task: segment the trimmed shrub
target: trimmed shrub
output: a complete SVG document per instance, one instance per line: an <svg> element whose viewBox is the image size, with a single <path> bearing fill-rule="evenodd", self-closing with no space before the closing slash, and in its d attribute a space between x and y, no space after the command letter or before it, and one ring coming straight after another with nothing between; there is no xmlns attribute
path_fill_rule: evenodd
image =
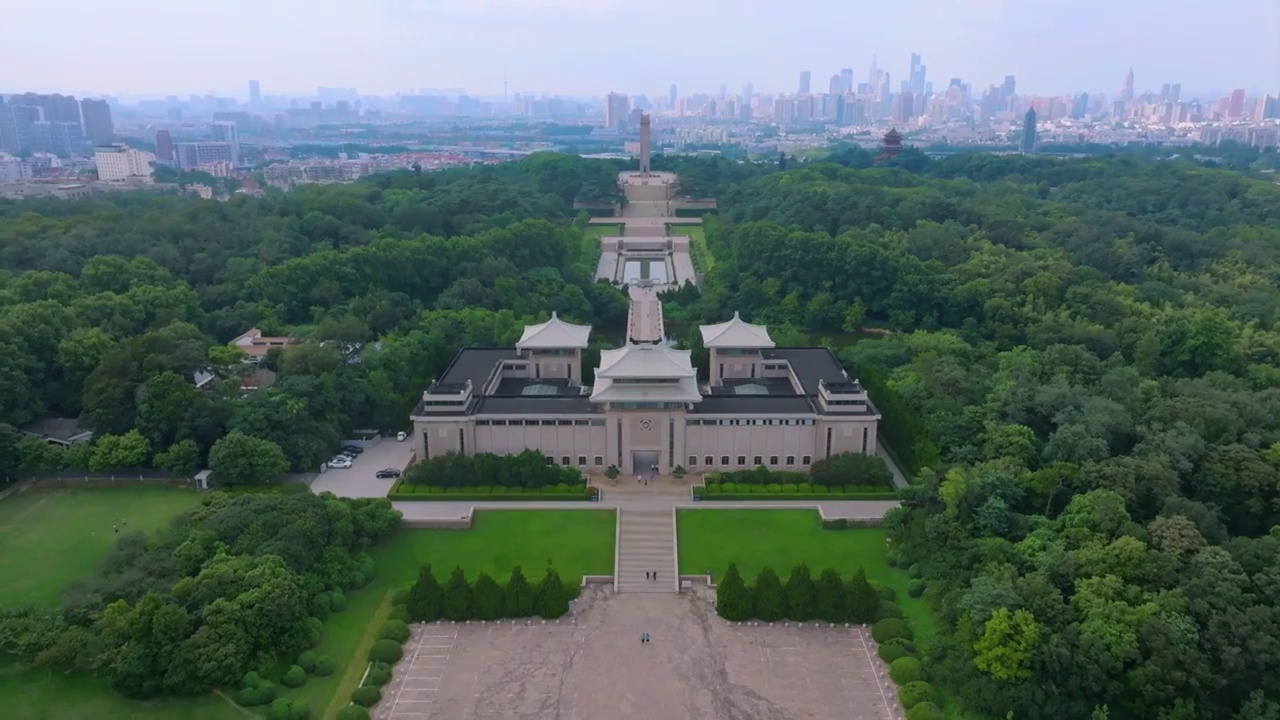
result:
<svg viewBox="0 0 1280 720"><path fill-rule="evenodd" d="M240 685L241 688L254 688L263 680L258 673L254 671L248 671L242 678Z"/></svg>
<svg viewBox="0 0 1280 720"><path fill-rule="evenodd" d="M761 571L752 590L754 616L762 621L771 622L782 620L786 613L786 594L779 578L773 569L766 566Z"/></svg>
<svg viewBox="0 0 1280 720"><path fill-rule="evenodd" d="M342 708L337 714L337 720L370 720L370 715L367 709L358 705L349 705Z"/></svg>
<svg viewBox="0 0 1280 720"><path fill-rule="evenodd" d="M878 585L873 585L880 600L887 602L897 602L897 594L895 589L891 587Z"/></svg>
<svg viewBox="0 0 1280 720"><path fill-rule="evenodd" d="M720 483L716 484L720 492L725 493L732 493L741 491L735 483L729 482L727 483Z"/></svg>
<svg viewBox="0 0 1280 720"><path fill-rule="evenodd" d="M310 716L309 707L304 703L286 698L277 698L270 706L266 715L267 720L308 720Z"/></svg>
<svg viewBox="0 0 1280 720"><path fill-rule="evenodd" d="M781 492L784 494L796 494L798 491L798 486L794 484L783 484L781 487Z"/></svg>
<svg viewBox="0 0 1280 720"><path fill-rule="evenodd" d="M300 665L292 665L289 669L280 679L281 684L287 687L294 688L300 687L306 683L306 672Z"/></svg>
<svg viewBox="0 0 1280 720"><path fill-rule="evenodd" d="M307 650L300 654L297 660L296 665L300 667L307 673L313 673L317 658L316 653L312 650Z"/></svg>
<svg viewBox="0 0 1280 720"><path fill-rule="evenodd" d="M315 665L311 673L318 677L327 677L333 674L336 668L336 663L327 655L321 655L317 657Z"/></svg>
<svg viewBox="0 0 1280 720"><path fill-rule="evenodd" d="M721 487L716 484L710 484L705 487L704 492L707 494L717 494L721 493Z"/></svg>
<svg viewBox="0 0 1280 720"><path fill-rule="evenodd" d="M536 603L537 614L545 619L552 619L560 617L568 612L569 595L564 587L560 577L554 568L548 567L547 572L538 587Z"/></svg>
<svg viewBox="0 0 1280 720"><path fill-rule="evenodd" d="M388 618L392 620L398 620L407 623L411 621L407 608L403 605L395 605L389 613Z"/></svg>
<svg viewBox="0 0 1280 720"><path fill-rule="evenodd" d="M919 659L912 657L901 657L890 664L890 676L894 683L900 686L922 680L924 676L923 666Z"/></svg>
<svg viewBox="0 0 1280 720"><path fill-rule="evenodd" d="M944 713L937 705L932 702L922 702L909 709L906 714L907 720L946 720Z"/></svg>
<svg viewBox="0 0 1280 720"><path fill-rule="evenodd" d="M377 638L381 638L390 639L402 644L408 640L411 634L407 624L398 620L388 620L380 627Z"/></svg>
<svg viewBox="0 0 1280 720"><path fill-rule="evenodd" d="M905 621L899 618L890 618L876 623L872 628L872 637L878 643L883 643L891 639L898 638L904 638L908 640L913 640L914 636L910 628Z"/></svg>
<svg viewBox="0 0 1280 720"><path fill-rule="evenodd" d="M342 612L346 610L348 604L344 593L340 589L336 589L329 592L330 609L335 613Z"/></svg>
<svg viewBox="0 0 1280 720"><path fill-rule="evenodd" d="M419 622L431 622L439 619L442 613L443 595L443 590L434 576L430 564L420 566L418 577L414 584L410 589L405 600L406 608L412 621Z"/></svg>
<svg viewBox="0 0 1280 720"><path fill-rule="evenodd" d="M232 697L236 704L246 707L255 707L270 704L275 698L275 685L269 681L259 680L252 685L246 685L233 693Z"/></svg>
<svg viewBox="0 0 1280 720"><path fill-rule="evenodd" d="M451 575L444 592L443 599L443 614L445 618L455 621L463 621L471 618L472 608L472 593L462 568L457 566Z"/></svg>
<svg viewBox="0 0 1280 720"><path fill-rule="evenodd" d="M392 666L384 662L373 662L369 668L367 673L362 683L365 686L381 687L386 685L391 681L393 674L393 670Z"/></svg>
<svg viewBox="0 0 1280 720"><path fill-rule="evenodd" d="M816 494L820 494L829 493L830 491L829 486L822 484L814 483L810 485L811 489L810 491Z"/></svg>
<svg viewBox="0 0 1280 720"><path fill-rule="evenodd" d="M492 490L492 494L507 494L509 490L506 486L495 486Z"/></svg>
<svg viewBox="0 0 1280 720"><path fill-rule="evenodd" d="M797 492L807 494L813 492L813 484L806 482L796 484Z"/></svg>
<svg viewBox="0 0 1280 720"><path fill-rule="evenodd" d="M481 572L477 578L472 589L473 614L477 619L486 620L494 620L502 617L505 603L505 593L492 577L485 572Z"/></svg>
<svg viewBox="0 0 1280 720"><path fill-rule="evenodd" d="M830 568L823 570L815 585L814 617L818 619L833 623L845 622L846 616L843 598L843 583L838 573Z"/></svg>
<svg viewBox="0 0 1280 720"><path fill-rule="evenodd" d="M750 487L753 494L765 494L769 492L768 488L760 485Z"/></svg>
<svg viewBox="0 0 1280 720"><path fill-rule="evenodd" d="M815 599L815 588L808 565L802 562L794 567L785 586L786 602L786 618L797 621L805 621L813 618Z"/></svg>
<svg viewBox="0 0 1280 720"><path fill-rule="evenodd" d="M764 486L767 493L772 493L776 494L782 492L782 485L777 483L769 483Z"/></svg>
<svg viewBox="0 0 1280 720"><path fill-rule="evenodd" d="M859 568L846 587L845 592L845 609L850 622L862 624L874 622L880 600L874 588L867 579L864 568Z"/></svg>
<svg viewBox="0 0 1280 720"><path fill-rule="evenodd" d="M917 563L912 565L907 569L908 575L911 579L921 579L923 575L923 571L919 564Z"/></svg>
<svg viewBox="0 0 1280 720"><path fill-rule="evenodd" d="M348 589L359 589L364 587L370 581L363 573L358 570L351 572L347 585Z"/></svg>
<svg viewBox="0 0 1280 720"><path fill-rule="evenodd" d="M907 639L898 637L890 639L879 645L878 652L879 657L887 663L891 663L899 658L904 657L914 656L915 650L913 643Z"/></svg>
<svg viewBox="0 0 1280 720"><path fill-rule="evenodd" d="M536 609L537 596L535 591L524 576L520 566L515 566L506 586L504 616L511 618L520 618L533 616Z"/></svg>
<svg viewBox="0 0 1280 720"><path fill-rule="evenodd" d="M907 591L908 596L912 598L918 598L922 596L926 588L923 580L919 579L914 579L909 581Z"/></svg>
<svg viewBox="0 0 1280 720"><path fill-rule="evenodd" d="M933 688L929 683L922 681L912 681L899 688L899 698L904 708L909 710L913 707L923 702L936 703L936 694Z"/></svg>
<svg viewBox="0 0 1280 720"><path fill-rule="evenodd" d="M380 688L372 686L362 686L357 688L352 692L351 699L353 703L367 708L372 706L381 700L381 692Z"/></svg>
<svg viewBox="0 0 1280 720"><path fill-rule="evenodd" d="M375 641L368 654L368 659L372 661L378 661L393 664L399 660L403 655L401 644L393 640L383 638Z"/></svg>
<svg viewBox="0 0 1280 720"><path fill-rule="evenodd" d="M406 605L409 597L410 590L406 588L402 588L393 591L391 594L391 602L393 606L400 605Z"/></svg>
<svg viewBox="0 0 1280 720"><path fill-rule="evenodd" d="M331 613L330 597L328 593L322 592L314 596L311 603L311 615L322 621L328 618Z"/></svg>
<svg viewBox="0 0 1280 720"><path fill-rule="evenodd" d="M752 600L751 595L744 583L735 564L731 563L728 567L725 574L716 585L716 608L719 615L726 620L735 621L742 621L749 620L752 616Z"/></svg>
<svg viewBox="0 0 1280 720"><path fill-rule="evenodd" d="M903 618L904 616L901 610L897 604L892 602L882 600L878 604L876 614L876 621L892 618Z"/></svg>

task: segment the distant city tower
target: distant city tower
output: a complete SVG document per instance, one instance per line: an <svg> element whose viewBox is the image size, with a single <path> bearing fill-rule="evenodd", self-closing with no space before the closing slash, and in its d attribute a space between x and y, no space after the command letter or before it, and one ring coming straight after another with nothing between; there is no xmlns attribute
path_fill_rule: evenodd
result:
<svg viewBox="0 0 1280 720"><path fill-rule="evenodd" d="M1128 102L1133 100L1135 96L1134 85L1134 73L1132 67L1130 67L1126 76L1124 87L1121 96L1121 100Z"/></svg>
<svg viewBox="0 0 1280 720"><path fill-rule="evenodd" d="M258 80L249 80L249 101L251 106L257 107L262 104L260 89L260 84Z"/></svg>
<svg viewBox="0 0 1280 720"><path fill-rule="evenodd" d="M641 115L639 124L640 128L640 173L645 174L650 173L650 135L651 131L650 116L646 114Z"/></svg>
<svg viewBox="0 0 1280 720"><path fill-rule="evenodd" d="M1034 108L1029 108L1024 117L1024 122L1023 131L1020 148L1023 154L1032 154L1035 152L1037 136L1037 126L1036 128L1037 117Z"/></svg>

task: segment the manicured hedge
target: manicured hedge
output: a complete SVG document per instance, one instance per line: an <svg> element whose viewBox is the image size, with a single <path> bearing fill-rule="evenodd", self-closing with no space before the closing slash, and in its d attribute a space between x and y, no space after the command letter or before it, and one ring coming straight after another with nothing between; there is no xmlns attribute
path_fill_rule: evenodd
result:
<svg viewBox="0 0 1280 720"><path fill-rule="evenodd" d="M816 576L803 562L794 567L784 584L772 568L764 567L752 586L746 585L735 564L731 563L725 574L716 584L716 611L725 620L740 621L755 619L770 622L786 619L803 622L812 620L834 623L848 622L865 623L873 619L880 601L873 586L861 568L846 582L832 568L825 569Z"/></svg>
<svg viewBox="0 0 1280 720"><path fill-rule="evenodd" d="M391 681L393 674L392 666L384 662L378 662L374 661L370 666L362 683L363 686L381 687L386 685Z"/></svg>
<svg viewBox="0 0 1280 720"><path fill-rule="evenodd" d="M297 665L292 665L289 669L280 679L281 684L291 688L301 687L306 681L306 673L304 669Z"/></svg>
<svg viewBox="0 0 1280 720"><path fill-rule="evenodd" d="M310 716L309 706L305 703L285 698L277 698L270 706L266 714L267 720L309 720Z"/></svg>
<svg viewBox="0 0 1280 720"><path fill-rule="evenodd" d="M340 710L337 714L337 720L370 720L370 715L367 709L358 705L348 705Z"/></svg>
<svg viewBox="0 0 1280 720"><path fill-rule="evenodd" d="M872 628L872 637L878 643L882 643L894 638L904 638L908 640L914 640L914 635L910 628L904 620L899 618L891 618L877 622Z"/></svg>
<svg viewBox="0 0 1280 720"><path fill-rule="evenodd" d="M403 653L400 643L393 640L383 638L376 641L371 648L367 657L372 661L378 661L393 664L401 658Z"/></svg>
<svg viewBox="0 0 1280 720"><path fill-rule="evenodd" d="M379 630L378 637L393 640L402 644L408 640L411 634L408 625L403 621L396 619L392 619L386 621Z"/></svg>
<svg viewBox="0 0 1280 720"><path fill-rule="evenodd" d="M901 686L899 690L899 699L905 709L909 709L924 702L936 702L936 694L933 688L929 683L922 681L913 681Z"/></svg>
<svg viewBox="0 0 1280 720"><path fill-rule="evenodd" d="M415 622L430 622L444 618L456 621L476 619L490 620L539 616L545 619L556 619L568 612L570 602L580 594L581 588L576 584L564 582L553 568L548 567L545 574L536 586L530 584L519 566L514 567L505 588L501 587L486 573L480 573L474 583L468 582L461 566L454 569L446 586L441 586L429 564L419 568L418 578L407 594L406 614Z"/></svg>
<svg viewBox="0 0 1280 720"><path fill-rule="evenodd" d="M482 485L502 485L507 487L536 489L551 485L564 484L579 486L586 482L579 470L573 467L548 464L543 454L535 450L527 450L515 455L500 455L485 453L470 455L451 453L421 460L404 472L403 480L415 485L470 488Z"/></svg>
<svg viewBox="0 0 1280 720"><path fill-rule="evenodd" d="M395 482L387 496L391 501L504 501L522 502L551 501L589 501L599 496L599 488L592 486L567 486L555 485L536 490L528 490L523 488L489 487L459 487L447 488L429 485L414 485L402 479Z"/></svg>
<svg viewBox="0 0 1280 720"><path fill-rule="evenodd" d="M312 674L318 677L327 677L333 674L336 668L336 663L327 655L321 655L317 657L314 669L312 670Z"/></svg>
<svg viewBox="0 0 1280 720"><path fill-rule="evenodd" d="M822 520L822 528L828 530L839 530L869 528L882 527L884 524L884 518L836 518Z"/></svg>
<svg viewBox="0 0 1280 720"><path fill-rule="evenodd" d="M898 638L892 638L880 644L877 652L881 659L887 663L891 663L902 657L914 656L915 652L914 644L909 640L900 637Z"/></svg>
<svg viewBox="0 0 1280 720"><path fill-rule="evenodd" d="M371 707L381 700L381 690L377 687L365 685L357 688L352 692L351 699L354 704L368 708L366 707Z"/></svg>
<svg viewBox="0 0 1280 720"><path fill-rule="evenodd" d="M919 659L912 657L902 657L890 664L890 676L894 683L900 686L923 680L924 674L923 666Z"/></svg>
<svg viewBox="0 0 1280 720"><path fill-rule="evenodd" d="M882 489L893 489L893 474L879 457L857 453L841 453L813 463L807 473L790 470L773 470L765 466L708 474L707 483L732 483L741 486L797 485L811 483L817 486L825 486L833 490L840 486L870 486Z"/></svg>
<svg viewBox="0 0 1280 720"><path fill-rule="evenodd" d="M923 580L917 579L909 580L907 592L908 596L914 598L918 598L922 596L926 588Z"/></svg>
<svg viewBox="0 0 1280 720"><path fill-rule="evenodd" d="M897 500L897 492L873 486L850 486L846 488L832 487L823 492L801 492L801 484L737 485L727 483L719 484L708 482L705 487L696 486L692 488L694 498L706 500L735 500L758 501L796 500ZM729 491L724 485L732 485L733 490Z"/></svg>
<svg viewBox="0 0 1280 720"><path fill-rule="evenodd" d="M940 708L932 702L921 702L908 710L906 714L907 720L946 720L946 716Z"/></svg>

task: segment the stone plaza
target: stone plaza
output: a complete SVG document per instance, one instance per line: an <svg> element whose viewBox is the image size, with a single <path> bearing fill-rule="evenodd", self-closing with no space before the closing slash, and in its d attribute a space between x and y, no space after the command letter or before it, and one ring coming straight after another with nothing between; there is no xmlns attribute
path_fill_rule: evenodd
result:
<svg viewBox="0 0 1280 720"><path fill-rule="evenodd" d="M381 720L469 719L540 720L559 717L565 720L656 718L663 720L821 720L898 720L904 716L885 665L876 655L875 646L864 629L813 623L731 624L716 616L710 590L681 594L614 594L611 589L587 586L569 616L543 624L542 620L459 624L445 622L413 626L413 635L374 715ZM652 637L648 645L639 641L645 631Z"/></svg>

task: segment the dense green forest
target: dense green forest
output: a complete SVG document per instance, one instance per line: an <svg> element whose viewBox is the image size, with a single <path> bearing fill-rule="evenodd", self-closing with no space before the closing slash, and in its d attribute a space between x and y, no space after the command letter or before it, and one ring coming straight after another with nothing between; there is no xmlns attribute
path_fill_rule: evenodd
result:
<svg viewBox="0 0 1280 720"><path fill-rule="evenodd" d="M822 334L853 333L868 324L895 331L860 340L840 353L856 374L876 379L890 442L910 466L928 465L889 522L899 563L917 565L948 631L928 648L929 674L977 717L1197 720L1278 717L1280 694L1280 341L1280 186L1188 163L1105 157L1075 161L969 155L938 161L910 160L920 171L857 167L868 160L850 151L841 161L769 175L725 190L721 218L706 236L716 261L698 298L683 297L677 310L688 318L722 318L736 309L754 320Z"/></svg>
<svg viewBox="0 0 1280 720"><path fill-rule="evenodd" d="M915 565L947 630L925 646L928 677L975 717L1196 720L1280 718L1280 224L1280 187L1245 173L1137 156L1101 156L1078 160L972 154L934 160L910 150L882 165L857 148L843 148L821 163L739 163L721 159L655 159L655 167L680 171L686 193L718 197L722 213L707 224L704 284L667 296L672 327L722 320L736 312L774 327L779 343L826 337L885 412L883 435L918 480L889 520L896 562ZM0 203L0 420L14 427L47 415L78 416L100 435L96 445L59 453L10 431L0 432L0 476L14 477L61 467L194 466L230 433L275 443L295 470L314 467L354 428L400 428L415 397L462 345L508 345L526 322L558 312L607 332L626 318L622 295L591 280L596 256L571 208L573 199L606 197L618 165L544 153L518 163L421 175L408 172L224 203L150 194ZM241 395L237 377L244 365L224 343L252 326L308 341L266 358L279 377L271 389ZM217 391L197 391L189 380L200 369L221 377Z"/></svg>

